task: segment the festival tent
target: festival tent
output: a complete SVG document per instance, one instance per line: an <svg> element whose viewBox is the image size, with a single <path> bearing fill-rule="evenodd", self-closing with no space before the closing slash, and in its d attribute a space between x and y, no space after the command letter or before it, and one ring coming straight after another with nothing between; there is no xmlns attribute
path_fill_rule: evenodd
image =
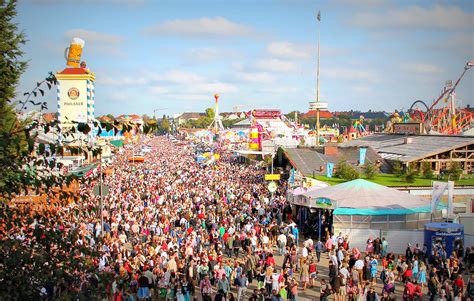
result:
<svg viewBox="0 0 474 301"><path fill-rule="evenodd" d="M326 183L321 181L319 181L312 179L312 183L311 181L312 186L308 188L302 187L298 187L294 189L290 192L290 196L292 200L292 203L298 205L306 205L307 201L307 197L303 194L307 193L324 188L330 186Z"/></svg>
<svg viewBox="0 0 474 301"><path fill-rule="evenodd" d="M312 200L316 200L316 203L325 204L335 209L334 214L353 215L374 215L426 213L431 211L430 201L408 193L361 179L355 180L324 188L307 192L303 195Z"/></svg>

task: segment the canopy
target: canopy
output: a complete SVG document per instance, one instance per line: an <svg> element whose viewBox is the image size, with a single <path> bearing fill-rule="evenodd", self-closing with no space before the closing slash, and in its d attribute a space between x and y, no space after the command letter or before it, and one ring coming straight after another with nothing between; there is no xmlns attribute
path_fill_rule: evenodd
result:
<svg viewBox="0 0 474 301"><path fill-rule="evenodd" d="M423 211L430 206L430 201L411 194L361 179L355 180L324 188L307 192L304 195L309 198L332 203L332 206L336 208L345 208L369 210L368 212L381 211L390 212L389 209L394 212L390 214L398 214L418 212L410 209L423 208ZM340 210L340 214L346 211ZM357 214L355 211L350 213Z"/></svg>

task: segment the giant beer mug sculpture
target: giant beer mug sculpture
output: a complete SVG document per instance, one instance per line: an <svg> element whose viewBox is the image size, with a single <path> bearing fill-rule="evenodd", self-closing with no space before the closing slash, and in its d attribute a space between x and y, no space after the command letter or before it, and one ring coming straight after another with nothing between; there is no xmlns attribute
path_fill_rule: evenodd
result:
<svg viewBox="0 0 474 301"><path fill-rule="evenodd" d="M74 38L70 45L70 47L65 48L65 58L67 62L67 66L75 68L78 68L80 64L82 52L85 42L85 41L79 38Z"/></svg>

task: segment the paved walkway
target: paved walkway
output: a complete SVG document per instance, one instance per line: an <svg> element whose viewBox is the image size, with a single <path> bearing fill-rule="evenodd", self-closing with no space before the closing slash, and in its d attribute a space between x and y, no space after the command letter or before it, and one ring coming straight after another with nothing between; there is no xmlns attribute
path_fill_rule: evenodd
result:
<svg viewBox="0 0 474 301"><path fill-rule="evenodd" d="M307 290L302 290L301 286L298 287L298 294L297 301L307 301L309 300L314 301L320 299L320 279L324 278L327 282L329 279L328 275L329 271L328 267L329 265L329 261L327 253L321 255L321 262L317 264L318 272L318 279L316 282L316 286L312 288L307 287ZM248 288L244 300L248 300L253 292L253 290L257 288L257 282L255 278ZM396 292L397 300L403 300L401 299L403 292L404 286L398 282L396 284ZM275 251L274 256L278 270L280 270L283 262L283 256L279 256L277 251L276 253ZM383 286L380 279L377 278L376 291L381 298L381 294ZM237 296L237 289L233 287L231 291L234 295L235 299ZM423 291L424 297L427 292L427 288L424 288ZM295 273L296 277L299 281L299 273ZM334 295L329 297L329 300L334 300ZM196 299L201 300L200 292ZM239 257L242 259L242 256ZM380 273L380 267L379 270Z"/></svg>

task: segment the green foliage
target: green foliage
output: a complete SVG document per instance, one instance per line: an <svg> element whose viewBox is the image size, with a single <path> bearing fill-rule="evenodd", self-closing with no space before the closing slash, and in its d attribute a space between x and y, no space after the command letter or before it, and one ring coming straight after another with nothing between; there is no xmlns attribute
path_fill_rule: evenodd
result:
<svg viewBox="0 0 474 301"><path fill-rule="evenodd" d="M432 179L434 176L431 166L431 163L429 162L422 162L421 169L422 174L424 178L428 179Z"/></svg>
<svg viewBox="0 0 474 301"><path fill-rule="evenodd" d="M8 103L15 97L15 88L19 80L21 75L25 70L27 66L26 61L21 61L21 57L24 52L19 48L27 41L23 33L18 33L17 24L12 22L16 15L16 1L0 1L0 85L0 107L4 107ZM3 119L3 114L0 119Z"/></svg>
<svg viewBox="0 0 474 301"><path fill-rule="evenodd" d="M452 161L451 161L448 166L447 174L447 179L450 180L459 180L461 176L463 171L459 163L460 162Z"/></svg>
<svg viewBox="0 0 474 301"><path fill-rule="evenodd" d="M232 120L224 119L223 118L222 123L225 128L230 128L237 123L243 120L244 119L234 119Z"/></svg>
<svg viewBox="0 0 474 301"><path fill-rule="evenodd" d="M400 161L397 160L392 163L392 168L393 174L394 174L399 177L401 177L403 174L403 169L402 165Z"/></svg>
<svg viewBox="0 0 474 301"><path fill-rule="evenodd" d="M158 128L160 132L165 133L169 133L171 128L171 127L168 117L167 119L164 115L160 123Z"/></svg>
<svg viewBox="0 0 474 301"><path fill-rule="evenodd" d="M373 179L379 172L379 168L373 163L366 162L364 165L363 170L364 177L368 179Z"/></svg>
<svg viewBox="0 0 474 301"><path fill-rule="evenodd" d="M352 165L348 164L346 160L341 160L336 166L335 177L336 177L347 180L352 180L360 178L360 174L359 173Z"/></svg>
<svg viewBox="0 0 474 301"><path fill-rule="evenodd" d="M403 181L410 183L414 183L416 179L415 177L419 174L419 171L409 166L410 167L406 168L401 177Z"/></svg>
<svg viewBox="0 0 474 301"><path fill-rule="evenodd" d="M215 116L215 112L213 108L208 108L205 110L206 116L207 117L212 120L213 120Z"/></svg>

